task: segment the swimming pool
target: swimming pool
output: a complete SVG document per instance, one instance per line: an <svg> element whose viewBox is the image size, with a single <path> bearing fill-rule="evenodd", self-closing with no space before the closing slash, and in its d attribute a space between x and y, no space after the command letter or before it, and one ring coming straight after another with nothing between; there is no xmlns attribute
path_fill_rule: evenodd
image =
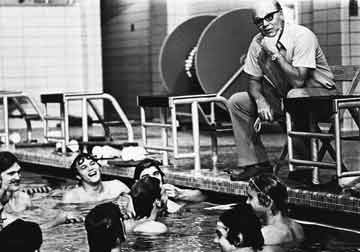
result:
<svg viewBox="0 0 360 252"><path fill-rule="evenodd" d="M190 251L197 252L205 252L219 251L218 246L213 241L215 224L222 210L205 210L206 207L212 206L212 203L202 203L189 206L185 208L179 213L168 216L161 219L169 228L169 232L165 234L154 237L150 236L129 234L127 241L123 246L123 251L130 252L140 251L167 252L186 252ZM287 250L293 252L332 251L349 252L360 251L360 235L332 229L314 226L304 225L307 241L300 247ZM71 224L66 224L47 230L43 231L43 244L41 248L42 252L88 252L86 233L83 223L73 223ZM65 187L72 183L71 181L67 181L62 184L56 184L59 193L53 193L35 194L33 197L33 208L25 213L26 217L41 223L56 216L60 206L61 193ZM49 185L54 186L49 180L40 175L25 171L23 174L23 181L24 187L35 187ZM79 211L84 214L94 205L82 204L66 205L67 210Z"/></svg>

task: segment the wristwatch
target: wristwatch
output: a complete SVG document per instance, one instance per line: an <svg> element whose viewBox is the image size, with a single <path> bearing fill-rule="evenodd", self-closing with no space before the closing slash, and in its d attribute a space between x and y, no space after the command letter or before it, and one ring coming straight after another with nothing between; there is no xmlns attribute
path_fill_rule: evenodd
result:
<svg viewBox="0 0 360 252"><path fill-rule="evenodd" d="M281 57L283 56L279 53L274 53L273 55L272 53L271 59L272 61L276 61L276 60Z"/></svg>

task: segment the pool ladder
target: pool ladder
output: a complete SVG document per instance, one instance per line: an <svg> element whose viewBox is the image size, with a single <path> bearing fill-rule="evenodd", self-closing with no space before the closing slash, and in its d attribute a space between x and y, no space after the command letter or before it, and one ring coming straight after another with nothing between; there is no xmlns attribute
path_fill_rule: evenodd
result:
<svg viewBox="0 0 360 252"><path fill-rule="evenodd" d="M133 129L126 115L114 97L106 93L69 92L71 93L57 93L41 94L41 101L44 105L44 136L47 141L61 142L61 148L63 153L66 153L66 146L68 146L70 139L70 134L69 113L70 107L69 105L70 101L80 101L81 103L82 136L82 143L84 146L98 143L99 144L111 144L112 140L110 132L110 127L113 126L125 125L127 132L127 138L128 142L134 142L134 136ZM88 128L88 104L98 119L92 122L95 123L100 123L104 129L105 137L105 141L101 142L89 141ZM105 121L102 114L94 103L95 100L109 101L112 105L120 119L119 121ZM61 134L58 136L51 136L49 133L49 121L56 121L60 122ZM55 103L60 105L60 116L53 116L49 114L48 103Z"/></svg>

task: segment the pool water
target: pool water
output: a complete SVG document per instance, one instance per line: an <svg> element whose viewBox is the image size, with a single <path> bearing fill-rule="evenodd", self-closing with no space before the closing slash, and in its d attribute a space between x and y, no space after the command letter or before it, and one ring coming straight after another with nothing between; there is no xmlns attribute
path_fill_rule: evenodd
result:
<svg viewBox="0 0 360 252"><path fill-rule="evenodd" d="M200 203L185 207L181 212L164 217L159 220L163 222L168 226L169 232L165 234L157 236L149 236L137 234L128 234L128 239L123 245L123 251L133 252L138 251L147 251L186 252L190 251L197 252L205 252L219 251L218 246L213 242L215 231L216 222L222 210L205 210L204 208L214 205L211 203ZM296 248L292 248L286 251L299 252L337 251L344 252L350 252L360 251L360 235L326 228L306 225L304 228L307 239L301 247ZM83 223L72 223L58 226L47 230L43 230L43 243L41 248L41 252L83 252L88 251L86 233ZM25 213L26 218L42 223L56 216L59 210L65 207L71 211L79 211L83 216L95 205L81 204L77 204L62 206L60 203L62 193L65 187L69 186L72 182L67 182L61 185L57 184L58 188L51 193L37 194L33 195L33 208ZM32 187L49 185L53 187L47 179L35 173L23 172L23 181L24 187Z"/></svg>

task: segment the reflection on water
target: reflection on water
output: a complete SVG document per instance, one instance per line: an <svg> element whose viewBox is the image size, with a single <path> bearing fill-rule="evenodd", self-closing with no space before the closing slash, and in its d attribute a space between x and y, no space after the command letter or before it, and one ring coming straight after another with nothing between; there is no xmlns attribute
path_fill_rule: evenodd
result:
<svg viewBox="0 0 360 252"><path fill-rule="evenodd" d="M169 228L169 232L165 234L157 236L150 236L129 234L126 242L123 246L123 251L130 252L140 251L167 252L186 252L191 251L196 252L207 251L205 252L219 251L217 245L213 243L215 225L218 217L222 211L209 211L203 209L211 205L208 202L185 207L181 212L164 217L160 221L164 222ZM308 240L299 248L293 248L288 251L295 252L309 252L332 251L351 252L360 251L360 236L349 233L342 232L311 226L305 226L305 232ZM40 251L45 252L88 252L86 233L83 223L68 224L62 225L42 232L44 241ZM34 194L33 201L34 208L30 211L26 211L26 217L34 220L40 223L55 217L61 207L60 203L61 193L59 194ZM24 174L25 180L25 185L32 186L46 185L48 182L37 175L29 174ZM81 204L83 205L66 205L67 210L80 211L84 216L94 205Z"/></svg>

